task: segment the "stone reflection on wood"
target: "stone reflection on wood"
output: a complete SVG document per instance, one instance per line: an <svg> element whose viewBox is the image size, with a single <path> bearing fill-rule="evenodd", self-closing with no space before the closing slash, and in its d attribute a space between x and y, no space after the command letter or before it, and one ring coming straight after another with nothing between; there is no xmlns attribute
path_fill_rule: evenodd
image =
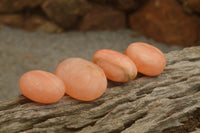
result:
<svg viewBox="0 0 200 133"><path fill-rule="evenodd" d="M200 131L199 127L200 127L200 69L200 46L196 47L186 48L180 51L173 51L167 54L166 53L167 65L163 73L156 77L151 77L141 76L130 82L118 85L107 89L106 93L100 98L92 102L83 102L72 99L65 95L58 103L49 105L42 105L29 101L26 97L21 96L9 101L0 103L0 132L7 132L12 133L21 131L26 133L39 132L55 132L60 133L64 132L77 133L92 133L97 132L108 133L112 132L133 133L166 133L177 132L175 133L191 132L196 133Z"/></svg>

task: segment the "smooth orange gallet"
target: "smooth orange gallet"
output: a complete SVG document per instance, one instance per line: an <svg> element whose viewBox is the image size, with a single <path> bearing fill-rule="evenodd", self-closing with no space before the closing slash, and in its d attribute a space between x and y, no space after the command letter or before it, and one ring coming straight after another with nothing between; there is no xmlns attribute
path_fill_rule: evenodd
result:
<svg viewBox="0 0 200 133"><path fill-rule="evenodd" d="M140 42L137 42L130 44L126 50L126 54L135 64L137 68L138 72L139 72L145 75L150 76L156 76L162 73L165 68L166 64L166 59L163 53L157 48L153 46L146 43Z"/></svg>
<svg viewBox="0 0 200 133"><path fill-rule="evenodd" d="M34 70L27 72L24 74L22 76L19 81L19 87L22 94L31 100L40 103L48 104L50 103L54 103L61 99L64 96L65 92L65 86L62 80L53 74L51 73L39 70Z"/></svg>
<svg viewBox="0 0 200 133"><path fill-rule="evenodd" d="M100 67L93 63L84 59L80 58L69 58L63 61L56 67L55 74L63 80L66 87L66 93L70 96L78 100L87 101L91 101L98 98L99 97L104 93L107 87L107 80L105 75L103 71Z"/></svg>
<svg viewBox="0 0 200 133"><path fill-rule="evenodd" d="M120 82L126 82L131 80L135 78L137 74L137 69L135 65L130 58L123 54L119 52L113 50L107 49L102 49L95 52L95 53L93 57L93 62L100 66L104 71L105 73L107 78L113 81Z"/></svg>

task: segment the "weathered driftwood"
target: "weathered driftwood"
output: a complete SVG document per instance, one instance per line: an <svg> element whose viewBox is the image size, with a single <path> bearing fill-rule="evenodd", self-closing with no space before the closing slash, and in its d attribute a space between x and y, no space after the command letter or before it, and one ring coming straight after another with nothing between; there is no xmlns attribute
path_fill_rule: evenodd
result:
<svg viewBox="0 0 200 133"><path fill-rule="evenodd" d="M178 51L174 51L166 54L167 60L167 66L164 72L160 75L156 77L152 77L140 76L135 80L128 83L115 85L107 89L106 93L100 98L92 102L82 102L72 99L67 96L65 96L57 103L49 105L43 105L35 103L22 96L6 102L0 103L0 133L24 132L28 133L37 132L54 132L58 133L63 132L72 133L76 132L81 133L116 133L120 132L125 133L170 133L174 132L185 133L191 132L196 133L200 132L200 46L198 47L193 47Z"/></svg>

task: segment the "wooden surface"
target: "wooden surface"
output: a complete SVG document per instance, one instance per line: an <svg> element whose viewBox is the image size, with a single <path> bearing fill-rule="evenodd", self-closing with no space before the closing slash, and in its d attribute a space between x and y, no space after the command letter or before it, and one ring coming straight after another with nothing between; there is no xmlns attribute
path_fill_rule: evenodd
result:
<svg viewBox="0 0 200 133"><path fill-rule="evenodd" d="M16 98L12 100L0 103L0 133L4 133L23 132L27 133L40 132L53 132L60 133L64 132L71 133L77 132L78 133L116 133L120 132L125 133L171 133L175 132L180 133L186 133L190 132L195 133L200 133L200 46L188 48L180 51L174 51L166 54L167 61L167 65L163 73L156 77L148 77L140 75L138 78L128 83L121 84L119 83L111 83L105 94L100 98L91 102L83 102L72 99L66 95L57 103L49 105L43 105L35 103L22 96Z"/></svg>

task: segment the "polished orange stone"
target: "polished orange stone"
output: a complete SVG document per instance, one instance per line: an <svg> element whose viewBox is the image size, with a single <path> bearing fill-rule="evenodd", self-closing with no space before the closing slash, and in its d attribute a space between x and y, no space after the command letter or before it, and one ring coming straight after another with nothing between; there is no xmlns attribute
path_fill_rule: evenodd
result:
<svg viewBox="0 0 200 133"><path fill-rule="evenodd" d="M136 65L138 72L142 73L142 74L150 76L154 76L158 75L163 72L164 69L166 65L166 59L163 53L157 48L153 46L146 43L140 42L137 42L130 44L126 50L126 55L132 59L132 60Z"/></svg>
<svg viewBox="0 0 200 133"><path fill-rule="evenodd" d="M45 104L58 102L57 101L62 98L65 93L65 86L62 80L55 75L51 73L39 70L34 70L32 71L26 72L26 73L22 75L19 81L19 87L22 94L31 100L39 103L43 103Z"/></svg>
<svg viewBox="0 0 200 133"><path fill-rule="evenodd" d="M93 57L93 61L103 69L105 73L107 78L113 81L120 82L126 82L131 80L135 78L137 74L137 69L135 65L131 59L127 56L119 52L113 50L107 49L103 49L96 51Z"/></svg>
<svg viewBox="0 0 200 133"><path fill-rule="evenodd" d="M57 67L55 71L55 74L63 80L65 84L66 88L66 93L70 96L76 99L84 101L90 101L96 99L102 95L105 91L107 87L107 80L105 75L103 71L100 67L93 63L84 59L80 58L68 58L60 63Z"/></svg>

